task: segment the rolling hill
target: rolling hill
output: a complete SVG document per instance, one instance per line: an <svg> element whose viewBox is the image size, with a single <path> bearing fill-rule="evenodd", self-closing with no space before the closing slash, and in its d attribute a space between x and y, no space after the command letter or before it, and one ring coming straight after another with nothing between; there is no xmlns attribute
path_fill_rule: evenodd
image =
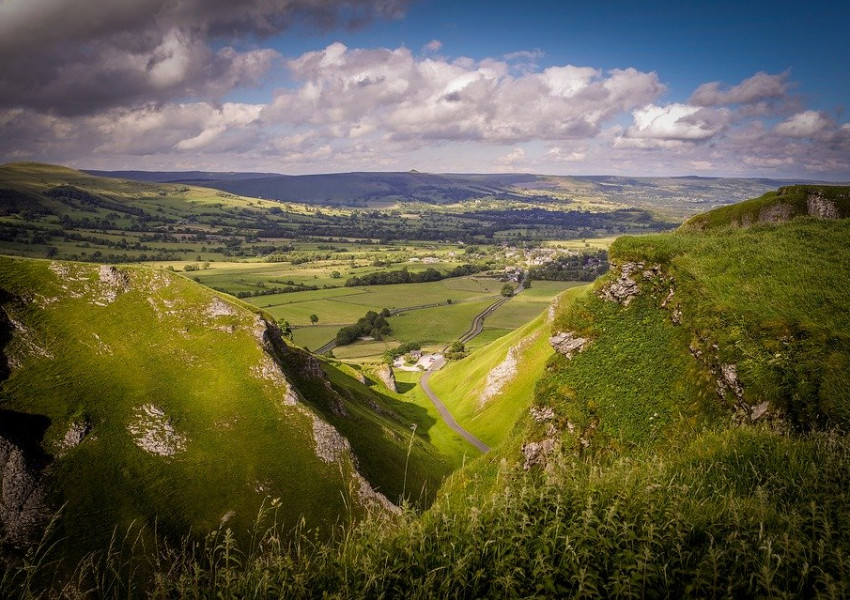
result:
<svg viewBox="0 0 850 600"><path fill-rule="evenodd" d="M713 207L740 201L792 182L776 180L686 176L682 177L557 176L526 174L430 174L412 170L408 172L366 172L301 175L297 176L253 173L86 171L94 175L166 183L179 183L213 188L239 195L317 205L364 206L384 206L402 202L421 202L435 204L452 204L488 197L521 202L574 202L598 211L629 207L677 216L689 216Z"/></svg>

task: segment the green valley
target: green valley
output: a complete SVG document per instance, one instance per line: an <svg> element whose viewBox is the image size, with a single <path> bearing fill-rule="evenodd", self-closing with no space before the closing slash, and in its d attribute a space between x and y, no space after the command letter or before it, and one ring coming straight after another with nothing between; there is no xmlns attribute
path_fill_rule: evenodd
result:
<svg viewBox="0 0 850 600"><path fill-rule="evenodd" d="M105 179L55 167L29 164L4 167L0 286L2 361L0 372L0 516L4 597L336 597L844 597L850 588L845 559L850 538L850 403L850 302L847 297L850 187L793 186L691 217L673 232L670 205L650 214L645 203L585 204L584 225L569 228L555 216L569 212L556 200L579 183L553 178L504 179L517 198L442 197L441 201L396 196L376 208L355 194L351 206L259 200L176 182L162 184ZM465 440L426 394L433 392L467 435ZM340 341L359 319L365 328Z"/></svg>

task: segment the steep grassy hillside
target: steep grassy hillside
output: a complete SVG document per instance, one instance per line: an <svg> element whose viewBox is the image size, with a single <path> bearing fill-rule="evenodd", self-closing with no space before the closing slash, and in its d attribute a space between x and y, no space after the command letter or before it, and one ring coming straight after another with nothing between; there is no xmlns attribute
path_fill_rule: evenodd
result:
<svg viewBox="0 0 850 600"><path fill-rule="evenodd" d="M281 523L291 528L303 517L308 527L325 527L362 513L363 507L388 504L369 484L397 502L403 494L427 504L452 464L422 437L410 438L411 425L419 424L424 432L432 419L423 411L396 410L402 403L287 344L279 329L252 308L222 297L182 277L144 268L119 268L53 261L0 258L0 339L3 353L0 395L0 456L3 496L0 514L4 543L24 547L38 537L45 518L64 504L58 532L73 553L104 547L116 525L121 532L134 520L168 536L204 533L225 523L240 537L245 536L262 503L274 500Z"/></svg>
<svg viewBox="0 0 850 600"><path fill-rule="evenodd" d="M792 597L842 598L850 594L850 439L846 433L850 424L850 300L845 289L850 277L850 221L807 218L787 222L619 239L611 248L612 270L585 294L561 303L546 342L556 348L535 385L530 407L508 400L503 411L520 416L515 428L491 433L502 437L501 445L454 474L426 514L366 520L332 545L287 547L280 533L269 532L260 551L247 550L233 561L233 549L214 540L205 547L185 550L177 562L169 561L153 585L161 597L263 597L311 598L322 595L345 598L661 597L665 598ZM494 348L489 364L495 366L507 356ZM142 580L115 576L126 587ZM446 371L460 387L461 375Z"/></svg>
<svg viewBox="0 0 850 600"><path fill-rule="evenodd" d="M792 218L806 215L830 219L850 217L850 187L814 185L806 186L799 185L780 188L776 191L770 191L760 197L729 206L721 207L692 218L683 225L684 230L701 230L732 225L737 226L747 226L758 223L787 221Z"/></svg>

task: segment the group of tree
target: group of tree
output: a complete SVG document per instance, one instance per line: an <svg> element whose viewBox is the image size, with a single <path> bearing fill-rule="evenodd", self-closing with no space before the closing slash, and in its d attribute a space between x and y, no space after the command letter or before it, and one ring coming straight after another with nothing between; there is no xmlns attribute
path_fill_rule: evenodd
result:
<svg viewBox="0 0 850 600"><path fill-rule="evenodd" d="M395 348L389 349L385 351L383 357L385 362L391 365L396 357L401 356L415 350L421 349L421 345L420 342L411 341L402 344Z"/></svg>
<svg viewBox="0 0 850 600"><path fill-rule="evenodd" d="M599 251L575 255L559 255L552 261L543 265L532 267L529 273L530 277L537 280L560 281L592 281L601 275L607 272L609 268L608 255L604 249Z"/></svg>
<svg viewBox="0 0 850 600"><path fill-rule="evenodd" d="M445 273L431 267L421 272L410 273L407 269L384 271L379 271L349 278L344 286L384 285L406 283L418 283L438 281L446 278L459 277L473 274L490 269L489 265L464 264L449 270Z"/></svg>
<svg viewBox="0 0 850 600"><path fill-rule="evenodd" d="M380 340L391 331L389 324L386 319L391 313L386 307L379 313L372 311L367 312L365 316L360 318L354 325L342 327L337 333L336 338L336 345L339 346L350 344L361 337L371 337L375 339Z"/></svg>
<svg viewBox="0 0 850 600"><path fill-rule="evenodd" d="M444 354L445 358L449 360L459 360L466 357L468 353L466 350L465 346L461 341L455 340L449 347Z"/></svg>

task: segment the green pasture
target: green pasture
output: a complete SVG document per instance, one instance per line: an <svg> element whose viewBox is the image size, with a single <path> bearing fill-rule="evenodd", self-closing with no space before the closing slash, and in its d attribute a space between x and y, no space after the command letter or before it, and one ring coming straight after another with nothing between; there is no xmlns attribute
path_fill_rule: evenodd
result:
<svg viewBox="0 0 850 600"><path fill-rule="evenodd" d="M469 329L475 316L493 303L494 299L488 299L479 301L475 301L407 312L390 317L388 321L392 329L391 336L395 339L402 342L411 341L418 341L426 345L446 345L457 339Z"/></svg>
<svg viewBox="0 0 850 600"><path fill-rule="evenodd" d="M318 324L314 326L310 325L295 328L292 330L293 338L293 342L297 345L314 351L335 338L336 334L340 327L337 325L324 325Z"/></svg>

